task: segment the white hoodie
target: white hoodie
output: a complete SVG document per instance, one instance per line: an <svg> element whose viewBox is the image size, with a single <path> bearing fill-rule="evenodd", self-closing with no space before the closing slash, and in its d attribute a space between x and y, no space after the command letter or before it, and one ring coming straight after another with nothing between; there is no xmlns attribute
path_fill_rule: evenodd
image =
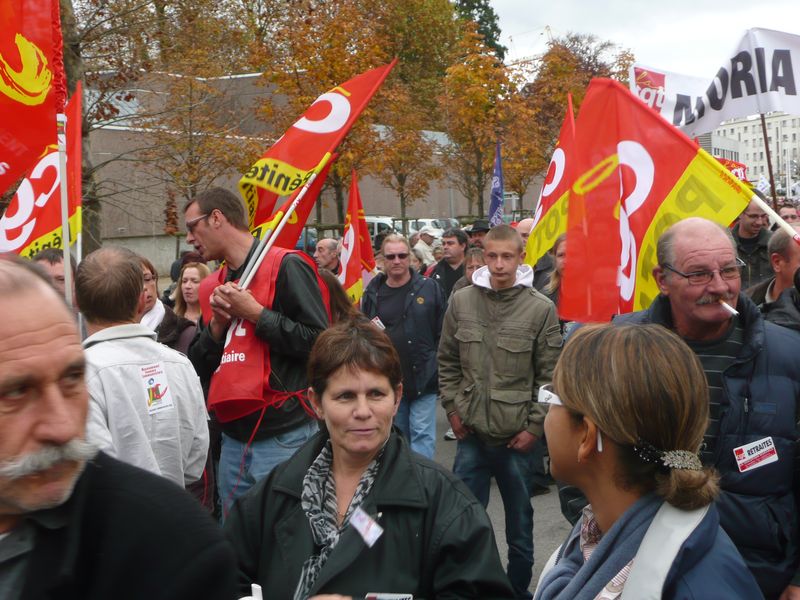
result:
<svg viewBox="0 0 800 600"><path fill-rule="evenodd" d="M529 288L533 287L534 273L533 268L527 264L522 264L517 268L515 281L513 287L519 286ZM472 280L473 284L488 289L492 289L490 280L491 274L487 266L482 266L473 273Z"/></svg>

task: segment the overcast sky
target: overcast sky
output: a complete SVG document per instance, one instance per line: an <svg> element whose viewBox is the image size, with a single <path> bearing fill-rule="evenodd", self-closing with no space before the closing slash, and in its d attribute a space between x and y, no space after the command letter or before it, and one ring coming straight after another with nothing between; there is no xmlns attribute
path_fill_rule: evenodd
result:
<svg viewBox="0 0 800 600"><path fill-rule="evenodd" d="M555 37L571 32L590 33L628 48L635 54L637 62L653 67L685 74L711 78L735 48L747 28L760 27L800 34L800 0L670 0L658 3L647 0L489 0L498 15L502 34L501 41L509 50L506 57L509 61L542 53L546 49L548 25Z"/></svg>

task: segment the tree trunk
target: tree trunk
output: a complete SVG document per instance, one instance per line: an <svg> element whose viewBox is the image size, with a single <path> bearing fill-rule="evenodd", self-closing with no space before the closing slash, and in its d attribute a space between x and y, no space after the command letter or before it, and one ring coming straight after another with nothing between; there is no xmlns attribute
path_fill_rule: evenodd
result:
<svg viewBox="0 0 800 600"><path fill-rule="evenodd" d="M342 178L338 174L333 173L331 178L335 193L336 211L337 222L341 224L345 222L344 194L345 184Z"/></svg>
<svg viewBox="0 0 800 600"><path fill-rule="evenodd" d="M93 166L90 155L89 127L84 115L82 126L82 195L83 215L82 219L83 239L83 256L100 247L101 243L101 224L100 203L97 197L97 191L93 173ZM80 42L73 10L72 0L60 0L60 7L63 42L64 64L68 90L73 94L77 82L83 78L84 72L84 63L81 55Z"/></svg>
<svg viewBox="0 0 800 600"><path fill-rule="evenodd" d="M408 224L406 218L406 212L407 203L405 191L402 186L399 191L400 209L400 215L402 226L402 231L404 236L408 237Z"/></svg>

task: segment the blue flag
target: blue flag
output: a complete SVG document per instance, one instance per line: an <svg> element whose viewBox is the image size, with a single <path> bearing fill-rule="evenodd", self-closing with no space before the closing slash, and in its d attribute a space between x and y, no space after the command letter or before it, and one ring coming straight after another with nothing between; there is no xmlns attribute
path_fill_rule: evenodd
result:
<svg viewBox="0 0 800 600"><path fill-rule="evenodd" d="M499 140L496 145L496 150L490 196L489 219L490 226L495 226L503 223L503 208L504 202L503 179L500 144Z"/></svg>

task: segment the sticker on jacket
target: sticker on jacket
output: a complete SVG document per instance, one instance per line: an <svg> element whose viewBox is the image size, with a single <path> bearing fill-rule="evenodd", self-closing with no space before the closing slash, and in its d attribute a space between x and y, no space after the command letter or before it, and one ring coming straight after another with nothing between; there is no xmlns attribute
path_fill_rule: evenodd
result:
<svg viewBox="0 0 800 600"><path fill-rule="evenodd" d="M743 473L769 464L778 461L778 455L772 437L767 437L760 440L738 447L733 450L739 471Z"/></svg>
<svg viewBox="0 0 800 600"><path fill-rule="evenodd" d="M353 512L350 518L350 523L360 534L367 546L371 548L383 533L383 528L371 517L358 506ZM380 512L377 516L380 517Z"/></svg>
<svg viewBox="0 0 800 600"><path fill-rule="evenodd" d="M385 331L386 327L378 316L375 316L375 317L371 319L371 322L379 328L380 329Z"/></svg>
<svg viewBox="0 0 800 600"><path fill-rule="evenodd" d="M367 593L365 596L365 600L413 600L413 595L411 594L380 593L376 593Z"/></svg>
<svg viewBox="0 0 800 600"><path fill-rule="evenodd" d="M174 405L163 362L159 362L154 364L140 367L141 374L148 414L152 415L162 411L174 408Z"/></svg>

